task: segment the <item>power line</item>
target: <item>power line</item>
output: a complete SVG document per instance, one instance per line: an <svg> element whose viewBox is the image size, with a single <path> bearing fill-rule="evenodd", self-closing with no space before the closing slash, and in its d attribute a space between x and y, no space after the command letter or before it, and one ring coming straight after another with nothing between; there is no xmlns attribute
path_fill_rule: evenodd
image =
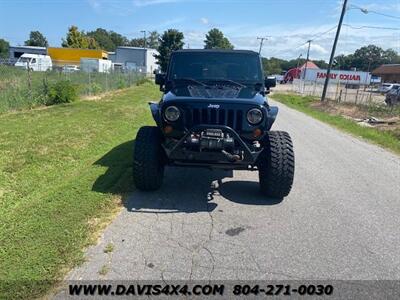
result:
<svg viewBox="0 0 400 300"><path fill-rule="evenodd" d="M371 29L388 30L400 30L400 28L388 27L372 26L365 25L359 26L355 26L348 24L344 24L342 25L353 29L359 30L360 29L368 28Z"/></svg>
<svg viewBox="0 0 400 300"><path fill-rule="evenodd" d="M313 36L312 34L312 38L309 39L305 42L301 44L296 47L292 47L287 49L281 50L278 51L280 52L287 52L299 49L300 48L305 45L307 45L309 40L311 40L311 42L315 40L321 36L322 36L328 33L337 28L337 25L335 25L335 26L326 31L314 34ZM270 36L274 38L279 38L276 36ZM292 36L286 36L289 37L294 37ZM287 37L285 36L280 36L283 37Z"/></svg>
<svg viewBox="0 0 400 300"><path fill-rule="evenodd" d="M400 16L398 16L390 15L374 11L368 10L368 12L383 16L390 18L399 19L400 19Z"/></svg>
<svg viewBox="0 0 400 300"><path fill-rule="evenodd" d="M335 26L329 29L328 30L321 33L315 34L311 39L311 41L313 41L319 37L324 35L332 31L337 28L337 25L335 25ZM306 43L308 43L307 41Z"/></svg>
<svg viewBox="0 0 400 300"><path fill-rule="evenodd" d="M391 15L379 12L380 11L370 10L366 8L361 7L357 5L352 5L354 4L350 5L348 9L346 10L354 9L358 9L365 14L371 13L374 14L379 15L390 18L396 19L400 19L400 16Z"/></svg>

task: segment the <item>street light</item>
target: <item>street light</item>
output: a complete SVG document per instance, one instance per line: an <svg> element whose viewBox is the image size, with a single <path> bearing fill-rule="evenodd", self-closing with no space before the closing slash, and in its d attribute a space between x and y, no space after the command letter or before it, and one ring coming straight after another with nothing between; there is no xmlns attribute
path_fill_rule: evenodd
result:
<svg viewBox="0 0 400 300"><path fill-rule="evenodd" d="M345 10L348 11L353 9L357 9L361 11L362 13L367 14L369 13L368 9L357 6L352 4L353 5L351 5Z"/></svg>
<svg viewBox="0 0 400 300"><path fill-rule="evenodd" d="M144 48L146 48L146 30L141 30L143 31L139 31L144 34Z"/></svg>
<svg viewBox="0 0 400 300"><path fill-rule="evenodd" d="M257 40L260 40L259 54L261 54L262 48L263 46L264 40L268 40L268 37L257 37Z"/></svg>
<svg viewBox="0 0 400 300"><path fill-rule="evenodd" d="M341 14L335 38L332 49L328 67L321 99L322 103L325 99L329 82L332 65L334 60L334 56L338 39L339 37L342 24L345 13L349 10L354 9L359 9L362 13L367 14L370 12L366 9L355 5L351 5L347 6L347 4L348 0L344 0ZM371 11L373 13L377 13L372 11Z"/></svg>
<svg viewBox="0 0 400 300"><path fill-rule="evenodd" d="M296 69L300 68L299 67L300 61L301 56L302 58L302 54L300 54L297 59L297 65Z"/></svg>

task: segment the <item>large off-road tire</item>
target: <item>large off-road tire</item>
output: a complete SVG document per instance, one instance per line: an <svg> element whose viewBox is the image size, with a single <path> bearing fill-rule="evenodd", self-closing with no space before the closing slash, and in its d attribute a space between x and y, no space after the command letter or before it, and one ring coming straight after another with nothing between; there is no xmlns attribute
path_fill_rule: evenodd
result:
<svg viewBox="0 0 400 300"><path fill-rule="evenodd" d="M295 163L292 139L287 132L279 131L270 131L266 136L263 143L264 145L264 150L260 155L258 159L259 179L260 189L266 196L274 198L282 198L288 195L292 187L294 177Z"/></svg>
<svg viewBox="0 0 400 300"><path fill-rule="evenodd" d="M133 158L133 177L135 186L139 189L145 191L151 191L159 189L162 184L164 173L164 153L161 144L161 131L156 127L146 126L140 128L137 134L135 142Z"/></svg>

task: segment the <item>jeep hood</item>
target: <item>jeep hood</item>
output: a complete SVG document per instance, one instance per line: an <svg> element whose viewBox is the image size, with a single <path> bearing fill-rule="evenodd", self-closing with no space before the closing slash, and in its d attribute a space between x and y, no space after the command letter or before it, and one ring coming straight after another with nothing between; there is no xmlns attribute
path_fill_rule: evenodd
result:
<svg viewBox="0 0 400 300"><path fill-rule="evenodd" d="M266 101L263 95L262 95L257 91L253 88L229 87L226 86L214 87L192 86L188 86L184 88L175 88L170 91L163 96L163 101L187 101L193 99L198 101L203 100L208 102L212 101L237 103L252 104L250 103L262 105Z"/></svg>

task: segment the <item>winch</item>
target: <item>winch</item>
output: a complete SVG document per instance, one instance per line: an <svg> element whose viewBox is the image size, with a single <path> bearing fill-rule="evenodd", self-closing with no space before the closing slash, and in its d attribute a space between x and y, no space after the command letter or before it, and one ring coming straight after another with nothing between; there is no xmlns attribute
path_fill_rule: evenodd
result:
<svg viewBox="0 0 400 300"><path fill-rule="evenodd" d="M193 133L188 136L187 142L190 146L198 148L201 150L206 149L210 150L214 150L233 149L234 147L234 140L228 133L224 133L221 129L208 129L199 133Z"/></svg>

